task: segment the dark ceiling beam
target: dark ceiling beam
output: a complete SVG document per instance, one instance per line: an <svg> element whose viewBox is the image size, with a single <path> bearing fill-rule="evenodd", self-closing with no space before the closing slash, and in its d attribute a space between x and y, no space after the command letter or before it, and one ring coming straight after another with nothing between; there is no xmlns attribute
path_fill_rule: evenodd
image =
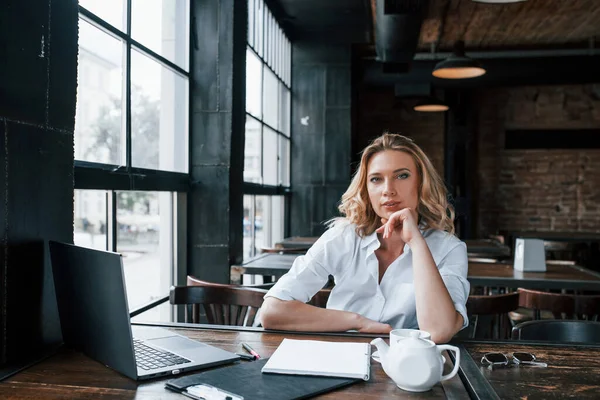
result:
<svg viewBox="0 0 600 400"><path fill-rule="evenodd" d="M431 72L438 61L412 61L410 72L403 74L384 73L381 63L374 61L364 61L363 82L368 85L379 86L394 86L398 84L406 84L431 83L434 87L445 88L469 88L503 86L543 85L596 83L600 81L598 73L600 69L600 55L592 56L552 57L526 58L518 59L503 58L489 59L481 62L488 72L479 78L456 80L440 79L432 76Z"/></svg>

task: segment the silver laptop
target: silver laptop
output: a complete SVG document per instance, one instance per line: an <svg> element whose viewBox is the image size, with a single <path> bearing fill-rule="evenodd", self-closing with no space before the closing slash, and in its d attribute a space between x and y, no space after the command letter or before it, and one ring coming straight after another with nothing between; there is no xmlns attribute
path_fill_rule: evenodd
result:
<svg viewBox="0 0 600 400"><path fill-rule="evenodd" d="M141 380L176 374L187 371L233 362L240 359L238 355L187 338L165 329L154 327L131 326L124 278L122 258L120 254L90 249L68 244L50 241L49 245L61 327L65 344L85 353L92 358L117 371L135 380Z"/></svg>

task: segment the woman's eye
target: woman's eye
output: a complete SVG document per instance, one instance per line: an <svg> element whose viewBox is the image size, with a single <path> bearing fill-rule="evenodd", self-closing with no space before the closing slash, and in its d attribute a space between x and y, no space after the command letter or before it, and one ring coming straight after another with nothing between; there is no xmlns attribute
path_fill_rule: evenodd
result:
<svg viewBox="0 0 600 400"><path fill-rule="evenodd" d="M371 179L370 177L370 182L375 183L379 181L381 179L378 177L372 177Z"/></svg>
<svg viewBox="0 0 600 400"><path fill-rule="evenodd" d="M409 176L409 174L405 173L400 174L398 175L398 179L407 179Z"/></svg>

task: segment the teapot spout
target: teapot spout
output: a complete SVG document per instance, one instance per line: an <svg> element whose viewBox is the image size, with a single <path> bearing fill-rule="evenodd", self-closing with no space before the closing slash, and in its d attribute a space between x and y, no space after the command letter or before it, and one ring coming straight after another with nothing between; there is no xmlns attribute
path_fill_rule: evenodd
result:
<svg viewBox="0 0 600 400"><path fill-rule="evenodd" d="M378 350L380 355L381 360L385 359L387 355L389 348L390 347L386 344L384 340L380 338L376 338L370 342L370 344L375 346Z"/></svg>

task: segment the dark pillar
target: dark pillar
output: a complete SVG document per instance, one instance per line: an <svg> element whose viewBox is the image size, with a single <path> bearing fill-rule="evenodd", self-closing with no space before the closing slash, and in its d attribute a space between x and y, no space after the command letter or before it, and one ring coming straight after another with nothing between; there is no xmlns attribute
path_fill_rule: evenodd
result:
<svg viewBox="0 0 600 400"><path fill-rule="evenodd" d="M470 239L474 238L477 226L476 202L474 200L477 189L476 185L477 179L477 142L475 134L473 106L470 100L470 91L446 90L446 100L450 105L450 109L447 113L446 134L445 133L444 176L447 187L455 206L455 227L457 236L463 239Z"/></svg>
<svg viewBox="0 0 600 400"><path fill-rule="evenodd" d="M292 73L292 123L291 127L292 147L292 168L291 183L292 187L290 229L290 234L294 236L313 236L322 234L325 229L323 222L339 214L337 208L341 196L349 185L351 172L351 51L349 46L334 46L311 43L294 43L293 48Z"/></svg>
<svg viewBox="0 0 600 400"><path fill-rule="evenodd" d="M47 239L73 243L73 137L76 99L78 18L77 0L5 0L0 3L0 124L0 227L2 233L0 249L0 302L1 310L0 331L2 364L9 370L11 366L18 368L39 356L44 350L61 341L61 336L47 246Z"/></svg>
<svg viewBox="0 0 600 400"><path fill-rule="evenodd" d="M242 262L243 176L245 112L245 78L247 2L232 0L208 1L192 0L191 77L192 75L190 140L191 174L193 184L188 203L188 272L198 278L215 282L229 283L229 264Z"/></svg>

